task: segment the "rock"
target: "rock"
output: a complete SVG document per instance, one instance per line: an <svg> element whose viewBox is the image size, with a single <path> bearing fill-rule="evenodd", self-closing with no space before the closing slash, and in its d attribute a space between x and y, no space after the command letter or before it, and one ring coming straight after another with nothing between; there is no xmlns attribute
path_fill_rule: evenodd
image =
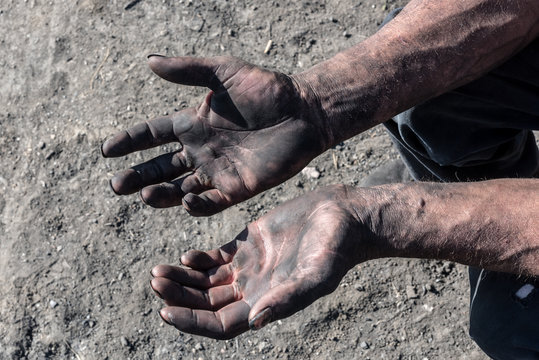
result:
<svg viewBox="0 0 539 360"><path fill-rule="evenodd" d="M317 167L306 167L300 172L304 175L310 178L317 179L320 177L320 172L315 168Z"/></svg>
<svg viewBox="0 0 539 360"><path fill-rule="evenodd" d="M50 300L49 303L50 308L54 308L53 309L59 304L55 301L53 300Z"/></svg>
<svg viewBox="0 0 539 360"><path fill-rule="evenodd" d="M363 341L360 343L360 347L365 350L368 349L369 349L369 344L367 342Z"/></svg>
<svg viewBox="0 0 539 360"><path fill-rule="evenodd" d="M402 183L411 181L411 176L408 171L403 161L399 159L393 160L378 167L365 178L360 182L360 186L373 186L392 183Z"/></svg>
<svg viewBox="0 0 539 360"><path fill-rule="evenodd" d="M429 292L436 293L434 294L438 293L438 291L434 285L435 284L429 283L428 282L425 286L425 290Z"/></svg>
<svg viewBox="0 0 539 360"><path fill-rule="evenodd" d="M45 158L47 159L45 160L49 160L53 158L56 154L57 153L53 150L49 152L48 153Z"/></svg>
<svg viewBox="0 0 539 360"><path fill-rule="evenodd" d="M185 25L191 30L195 32L201 32L205 24L205 20L201 17L199 16L195 16L188 22L185 23L189 25Z"/></svg>
<svg viewBox="0 0 539 360"><path fill-rule="evenodd" d="M408 299L415 299L419 297L417 290L414 286L410 285L407 285L406 288L406 295Z"/></svg>
<svg viewBox="0 0 539 360"><path fill-rule="evenodd" d="M441 273L444 275L449 275L452 271L454 269L455 265L454 263L444 263Z"/></svg>
<svg viewBox="0 0 539 360"><path fill-rule="evenodd" d="M258 351L261 353L265 351L268 347L268 343L264 341L263 341L258 344Z"/></svg>
<svg viewBox="0 0 539 360"><path fill-rule="evenodd" d="M130 347L130 344L126 337L122 336L120 338L120 342L122 346L126 347Z"/></svg>
<svg viewBox="0 0 539 360"><path fill-rule="evenodd" d="M147 308L149 309L144 310L142 313L143 316L147 316L148 315L152 312L152 308Z"/></svg>
<svg viewBox="0 0 539 360"><path fill-rule="evenodd" d="M204 346L200 343L196 343L194 348L198 351L204 350Z"/></svg>

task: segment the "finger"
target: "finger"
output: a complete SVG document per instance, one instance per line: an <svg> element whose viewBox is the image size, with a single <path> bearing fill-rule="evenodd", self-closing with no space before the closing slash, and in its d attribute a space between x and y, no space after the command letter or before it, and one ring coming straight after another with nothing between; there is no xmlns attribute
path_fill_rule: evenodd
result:
<svg viewBox="0 0 539 360"><path fill-rule="evenodd" d="M186 193L192 193L197 194L209 188L209 184L203 184L196 175L192 174L184 178L167 183L166 183L144 187L141 191L141 199L148 205L157 208L163 208L175 206L182 204L182 200Z"/></svg>
<svg viewBox="0 0 539 360"><path fill-rule="evenodd" d="M201 271L168 265L156 265L151 271L151 275L155 277L166 278L179 284L200 289L206 289L213 287L232 283L233 275L232 266L228 265L219 266L206 271Z"/></svg>
<svg viewBox="0 0 539 360"><path fill-rule="evenodd" d="M181 175L190 170L192 164L187 158L183 150L178 152L170 153L159 156L151 160L118 173L112 178L110 183L112 188L116 194L123 195L131 194L140 190L144 187L149 185L171 180Z"/></svg>
<svg viewBox="0 0 539 360"><path fill-rule="evenodd" d="M218 58L175 57L154 56L150 56L148 62L152 71L165 80L179 84L198 86L203 86L214 89L220 86L216 77L216 71L222 63Z"/></svg>
<svg viewBox="0 0 539 360"><path fill-rule="evenodd" d="M162 117L153 120L138 124L117 134L103 143L101 149L104 157L116 157L123 156L136 151L143 150L171 142L176 140L173 129L173 122L171 117Z"/></svg>
<svg viewBox="0 0 539 360"><path fill-rule="evenodd" d="M228 305L216 312L205 310L194 310L189 308L179 307L166 307L160 310L160 314L163 320L169 324L175 326L178 330L189 333L218 339L230 339L248 330L249 326L247 320L250 308L248 304L243 301L238 301Z"/></svg>
<svg viewBox="0 0 539 360"><path fill-rule="evenodd" d="M249 315L249 325L252 330L258 330L265 326L269 323L277 320L285 318L306 307L324 294L315 290L315 285L304 279L300 282L296 281L289 281L279 285L271 289L258 300L253 306ZM320 296L315 295L320 293Z"/></svg>
<svg viewBox="0 0 539 360"><path fill-rule="evenodd" d="M224 192L217 189L212 189L199 194L201 195L191 194L187 194L183 200L183 204L189 214L193 216L208 216L213 215L235 204L236 203L222 193Z"/></svg>
<svg viewBox="0 0 539 360"><path fill-rule="evenodd" d="M234 240L217 249L214 249L206 252L197 250L191 250L182 255L181 260L182 264L196 270L207 270L230 263L237 251L237 242Z"/></svg>
<svg viewBox="0 0 539 360"><path fill-rule="evenodd" d="M225 285L213 287L203 290L182 285L176 282L162 277L151 279L151 287L165 302L166 306L175 306L186 307L195 309L210 310L217 310L235 301L241 300L241 293L236 282Z"/></svg>

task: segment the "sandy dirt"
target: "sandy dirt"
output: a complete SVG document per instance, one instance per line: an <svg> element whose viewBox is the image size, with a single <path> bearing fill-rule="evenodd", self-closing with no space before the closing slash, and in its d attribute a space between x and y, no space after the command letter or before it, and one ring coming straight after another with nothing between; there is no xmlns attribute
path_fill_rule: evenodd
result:
<svg viewBox="0 0 539 360"><path fill-rule="evenodd" d="M137 196L117 197L107 184L114 172L171 149L173 145L119 159L103 159L100 154L101 141L129 125L199 103L206 90L175 86L154 76L147 67L145 56L152 52L173 55L209 56L227 54L288 73L298 72L370 36L390 10L405 3L399 0L324 0L285 2L163 0L159 1L99 0L0 0L0 18L0 214L0 359L459 359L486 359L467 335L468 302L467 269L447 262L393 259L374 261L358 266L348 274L336 292L290 318L229 341L218 341L182 334L163 323L157 314L162 302L149 289L150 268L157 263L178 263L181 252L191 248L209 249L230 241L247 223L286 200L323 185L336 183L357 184L378 166L398 157L382 127L377 127L323 154L310 165L317 168L319 177L300 174L280 186L210 218L191 218L180 208L156 210L143 205ZM268 54L263 53L270 39L273 44Z"/></svg>

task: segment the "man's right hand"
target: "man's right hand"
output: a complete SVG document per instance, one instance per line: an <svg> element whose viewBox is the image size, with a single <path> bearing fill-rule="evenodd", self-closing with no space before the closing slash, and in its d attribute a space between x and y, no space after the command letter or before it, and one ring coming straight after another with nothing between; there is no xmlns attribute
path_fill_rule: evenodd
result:
<svg viewBox="0 0 539 360"><path fill-rule="evenodd" d="M346 186L332 186L287 202L251 224L232 241L217 249L206 251L191 250L182 256L181 260L184 266L158 265L152 271L151 287L167 306L160 311L161 317L169 324L184 332L220 339L229 339L251 329L259 329L270 322L285 318L306 307L319 298L333 292L349 269L369 256L369 241L361 235L369 235L368 225L359 222L355 212L349 207L348 194ZM364 204L363 208L368 208L370 204Z"/></svg>
<svg viewBox="0 0 539 360"><path fill-rule="evenodd" d="M149 67L159 76L174 83L207 87L211 90L199 107L186 109L172 115L139 124L114 136L103 144L102 150L104 157L117 157L172 142L180 142L181 150L165 154L116 174L111 181L112 188L118 194L125 195L140 191L143 201L152 207L170 207L182 204L191 215L200 216L212 215L285 181L297 173L314 158L330 146L325 121L313 95L308 89L302 88L290 77L283 74L266 70L232 57L203 58L150 56Z"/></svg>

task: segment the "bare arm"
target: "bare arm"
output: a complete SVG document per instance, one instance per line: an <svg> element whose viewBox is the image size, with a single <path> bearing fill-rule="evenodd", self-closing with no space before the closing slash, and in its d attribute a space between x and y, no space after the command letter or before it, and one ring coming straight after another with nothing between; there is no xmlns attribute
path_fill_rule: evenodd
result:
<svg viewBox="0 0 539 360"><path fill-rule="evenodd" d="M350 209L356 213L358 221L368 226L373 235L370 239L370 244L364 248L370 250L358 252L361 261L371 258L386 257L406 257L450 260L491 270L534 276L539 276L539 179L503 179L482 182L446 184L424 183L387 185L370 189L355 189L350 192ZM365 203L377 204L365 211Z"/></svg>
<svg viewBox="0 0 539 360"><path fill-rule="evenodd" d="M351 137L421 102L471 81L504 62L539 35L539 2L535 0L471 0L461 1L429 0L412 0L397 17L365 41L302 73L293 76L303 89L303 96L307 98L309 103L318 103L319 107L312 107L313 111L322 110L316 115L327 120L328 143L334 144Z"/></svg>
<svg viewBox="0 0 539 360"><path fill-rule="evenodd" d="M116 157L172 142L180 143L182 148L120 172L110 182L116 194L125 195L140 191L142 200L153 207L169 207L181 204L193 215L211 215L279 184L296 174L314 158L332 146L363 131L420 102L476 78L512 55L536 37L539 30L539 0L412 0L399 16L372 37L301 74L290 76L265 70L235 58L150 57L149 64L153 71L163 78L179 84L201 86L212 89L200 105L135 126L114 136L103 144L102 151L105 157Z"/></svg>
<svg viewBox="0 0 539 360"><path fill-rule="evenodd" d="M488 269L539 277L539 180L523 179L508 179L483 182L452 184L418 183L382 186L373 188L353 188L341 185L322 189L285 203L252 223L232 241L218 249L205 252L189 251L180 258L186 267L159 265L152 270L151 286L167 305L159 312L165 321L182 331L217 338L231 338L251 328L258 330L269 322L284 318L306 307L317 299L334 291L347 271L358 263L382 257L407 257L451 260Z"/></svg>

